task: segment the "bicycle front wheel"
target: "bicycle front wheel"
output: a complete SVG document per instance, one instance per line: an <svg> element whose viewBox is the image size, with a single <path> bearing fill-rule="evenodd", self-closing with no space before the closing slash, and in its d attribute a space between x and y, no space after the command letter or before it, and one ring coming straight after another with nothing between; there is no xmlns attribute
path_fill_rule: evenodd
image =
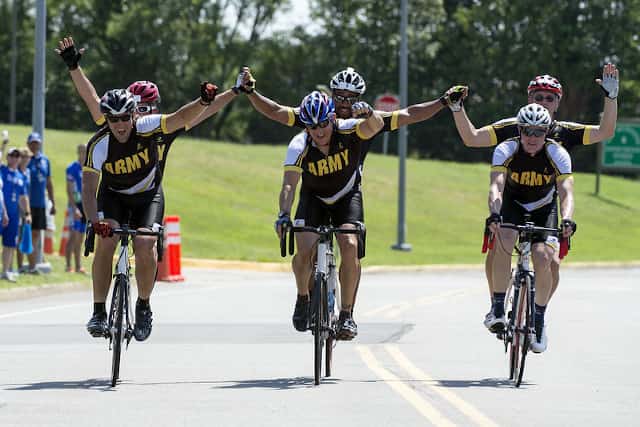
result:
<svg viewBox="0 0 640 427"><path fill-rule="evenodd" d="M313 327L312 331L314 336L314 381L315 385L319 385L321 376L322 364L322 357L324 342L324 332L323 328L326 308L326 285L322 274L316 274L314 287L313 310Z"/></svg>
<svg viewBox="0 0 640 427"><path fill-rule="evenodd" d="M522 382L526 357L528 353L530 344L530 333L532 322L532 313L534 301L533 300L533 295L530 293L532 288L531 277L527 275L524 281L524 285L521 293L524 295L523 313L524 317L524 321L522 343L521 356L515 386L519 387Z"/></svg>
<svg viewBox="0 0 640 427"><path fill-rule="evenodd" d="M126 284L123 278L117 276L114 287L112 301L112 306L113 322L110 326L110 330L112 342L112 367L111 386L115 387L119 378L121 355L122 346L124 334L124 324L123 320L125 315L125 288Z"/></svg>
<svg viewBox="0 0 640 427"><path fill-rule="evenodd" d="M520 386L524 370L524 362L526 355L528 344L528 320L529 300L528 295L527 278L521 281L521 286L517 295L517 305L513 314L515 318L513 334L513 338L510 351L511 373L510 379L515 380L516 387Z"/></svg>

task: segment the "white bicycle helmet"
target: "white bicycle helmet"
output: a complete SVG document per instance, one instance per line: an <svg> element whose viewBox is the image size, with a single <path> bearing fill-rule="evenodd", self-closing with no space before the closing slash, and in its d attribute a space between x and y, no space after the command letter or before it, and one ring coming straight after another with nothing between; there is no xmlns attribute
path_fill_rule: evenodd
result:
<svg viewBox="0 0 640 427"><path fill-rule="evenodd" d="M131 113L135 110L137 103L132 93L125 89L112 89L105 93L100 102L100 109L103 114L115 116Z"/></svg>
<svg viewBox="0 0 640 427"><path fill-rule="evenodd" d="M517 125L525 127L529 126L544 127L549 128L553 122L547 109L539 104L531 103L521 108L517 115Z"/></svg>
<svg viewBox="0 0 640 427"><path fill-rule="evenodd" d="M366 89L366 85L364 80L351 66L334 75L330 82L330 88L333 90L347 90L362 95Z"/></svg>

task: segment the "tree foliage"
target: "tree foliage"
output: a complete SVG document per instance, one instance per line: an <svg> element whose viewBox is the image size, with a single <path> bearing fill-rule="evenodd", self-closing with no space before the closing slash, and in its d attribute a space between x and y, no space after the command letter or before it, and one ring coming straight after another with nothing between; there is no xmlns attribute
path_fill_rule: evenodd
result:
<svg viewBox="0 0 640 427"><path fill-rule="evenodd" d="M72 34L80 46L87 49L81 64L99 92L141 79L154 80L161 88L163 111L172 111L197 96L199 81L212 80L225 89L232 85L239 66L251 65L261 92L285 105L297 105L305 94L328 81L334 73L347 66L354 66L367 80L366 100L370 102L381 92L398 92L399 3L380 0L354 0L347 2L311 0L312 22L292 22L287 30L276 32L269 31L277 13L290 6L289 0L174 0L166 3L147 0L48 0L47 63L47 126L63 128L93 128L87 112L74 91L65 67L53 51L59 38ZM535 74L552 74L562 81L565 93L559 113L561 119L597 124L603 96L594 81L607 60L617 64L621 73L620 117L637 116L640 97L640 35L640 0L558 0L533 3L522 0L409 0L409 104L434 99L453 84L469 83L472 95L466 104L470 117L477 127L514 114L526 101L526 85ZM285 142L295 131L269 121L253 111L247 101L239 98L210 120L192 131L197 135L246 142ZM410 127L409 152L425 157L462 160L487 159L490 150L468 150L459 140L449 112L445 110L431 120ZM18 0L18 121L30 122L34 19L33 0ZM10 53L11 0L0 0L0 21L7 30L0 33L0 49ZM0 75L8 94L10 60L0 62ZM594 150L585 149L577 154L580 163L593 164ZM0 120L8 119L9 97L0 98Z"/></svg>

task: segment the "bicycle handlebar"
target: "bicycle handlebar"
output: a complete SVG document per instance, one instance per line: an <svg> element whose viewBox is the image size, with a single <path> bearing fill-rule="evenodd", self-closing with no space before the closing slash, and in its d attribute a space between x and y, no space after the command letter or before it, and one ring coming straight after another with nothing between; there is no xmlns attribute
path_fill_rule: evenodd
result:
<svg viewBox="0 0 640 427"><path fill-rule="evenodd" d="M328 236L332 234L352 234L363 235L365 231L364 224L360 223L361 224L356 224L356 228L346 228L322 226L317 227L305 226L291 226L283 227L280 242L281 256L286 257L286 236L289 231L289 255L294 255L294 232L311 232L320 235Z"/></svg>
<svg viewBox="0 0 640 427"><path fill-rule="evenodd" d="M556 236L559 234L559 229L555 228L551 228L535 226L533 223L525 223L525 225L518 225L506 223L500 223L498 227L503 228L511 229L527 234L531 234L535 232L548 232Z"/></svg>
<svg viewBox="0 0 640 427"><path fill-rule="evenodd" d="M133 236L153 236L158 237L157 249L158 257L158 262L162 261L163 257L164 227L160 227L158 231L149 231L118 227L112 229L113 234ZM90 224L88 225L86 234L84 255L86 258L89 254L94 252L95 244L95 232Z"/></svg>

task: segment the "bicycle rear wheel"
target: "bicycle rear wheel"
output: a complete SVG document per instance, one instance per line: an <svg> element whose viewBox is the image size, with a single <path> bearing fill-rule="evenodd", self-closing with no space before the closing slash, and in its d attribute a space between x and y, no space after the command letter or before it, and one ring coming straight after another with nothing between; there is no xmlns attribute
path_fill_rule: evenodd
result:
<svg viewBox="0 0 640 427"><path fill-rule="evenodd" d="M323 277L321 274L316 274L314 288L314 299L313 303L314 307L313 320L313 327L312 331L314 336L314 381L315 385L319 385L321 376L322 360L323 346L324 342L323 335L323 304L326 308L326 302L324 305L322 300L326 301L326 289Z"/></svg>
<svg viewBox="0 0 640 427"><path fill-rule="evenodd" d="M125 289L126 284L123 278L117 277L115 281L112 300L112 306L113 322L110 329L112 344L112 367L111 386L115 387L119 378L121 355L122 345L124 333L124 321L123 323L125 308Z"/></svg>
<svg viewBox="0 0 640 427"><path fill-rule="evenodd" d="M515 318L512 343L510 352L512 372L510 378L516 381L516 388L521 384L524 368L524 362L526 355L528 343L528 313L529 307L528 289L526 279L521 282L521 286L517 296L517 306L514 314Z"/></svg>

